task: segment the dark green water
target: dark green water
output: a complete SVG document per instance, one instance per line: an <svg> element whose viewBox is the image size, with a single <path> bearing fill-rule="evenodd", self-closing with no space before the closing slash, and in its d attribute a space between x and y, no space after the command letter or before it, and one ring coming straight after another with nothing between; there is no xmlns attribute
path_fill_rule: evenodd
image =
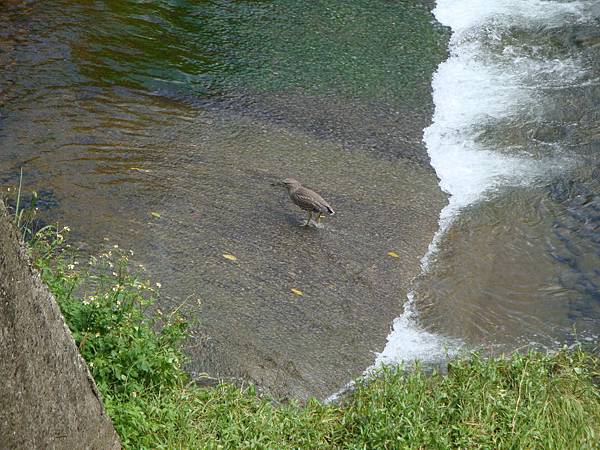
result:
<svg viewBox="0 0 600 450"><path fill-rule="evenodd" d="M444 53L443 34L431 27L431 13L417 2L284 2L217 2L166 1L158 2L112 1L78 3L53 1L43 4L31 2L6 6L3 16L4 39L8 48L24 39L31 53L22 57L33 59L25 89L50 87L123 88L170 96L178 96L191 102L236 97L246 92L301 91L316 95L330 93L372 101L383 101L400 105L414 102L429 92L429 77ZM18 94L18 88L14 85L13 96ZM6 82L12 78L9 71Z"/></svg>

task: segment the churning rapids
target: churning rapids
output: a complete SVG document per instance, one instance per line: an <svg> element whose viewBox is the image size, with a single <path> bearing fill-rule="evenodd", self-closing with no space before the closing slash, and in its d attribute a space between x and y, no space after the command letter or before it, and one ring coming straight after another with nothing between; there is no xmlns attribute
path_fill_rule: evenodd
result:
<svg viewBox="0 0 600 450"><path fill-rule="evenodd" d="M434 13L438 21L452 29L448 59L440 65L432 80L435 109L433 124L424 131L424 140L443 190L449 194L449 203L440 214L440 228L422 261L422 273L408 297L406 310L394 323L385 348L377 357L374 365L418 359L433 362L462 347L499 352L525 347L555 348L577 342L597 342L600 332L600 121L600 5L592 1L438 0Z"/></svg>

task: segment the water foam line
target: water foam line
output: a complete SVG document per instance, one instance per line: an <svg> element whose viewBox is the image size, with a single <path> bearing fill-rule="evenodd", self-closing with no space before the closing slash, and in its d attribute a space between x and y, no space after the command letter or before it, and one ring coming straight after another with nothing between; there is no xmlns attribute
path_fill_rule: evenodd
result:
<svg viewBox="0 0 600 450"><path fill-rule="evenodd" d="M499 187L526 185L548 170L564 168L565 160L536 161L519 155L509 156L485 147L475 140L474 126L484 123L509 117L517 113L521 115L535 114L536 90L535 81L541 73L548 84L576 81L580 73L578 65L571 61L553 61L537 60L516 53L514 48L506 49L501 58L493 58L486 52L478 38L478 29L485 26L508 27L516 24L531 25L559 22L567 16L579 20L585 10L581 2L561 3L539 0L438 0L434 13L438 21L452 29L452 35L449 45L450 57L440 64L433 76L432 87L435 110L431 125L424 132L423 138L433 167L440 180L440 188L449 195L448 204L440 212L438 229L421 261L422 274L428 274L443 236L463 209L479 201ZM367 377L383 364L395 364L415 360L426 362L436 361L456 353L464 345L458 340L440 336L423 329L418 323L414 291L409 291L403 314L394 320L385 348L376 357L374 363L362 373ZM355 385L351 382L326 401L334 401Z"/></svg>
<svg viewBox="0 0 600 450"><path fill-rule="evenodd" d="M478 30L485 26L503 28L522 21L530 25L564 20L567 16L579 21L584 10L581 2L560 3L538 0L439 0L433 14L443 24L451 27L453 33L449 45L450 57L440 64L432 79L432 93L435 110L431 125L424 132L424 140L432 165L440 180L440 188L449 195L448 205L442 209L439 219L439 227L421 261L422 275L429 271L443 236L462 210L502 187L527 185L549 171L564 169L569 161L562 157L538 161L522 155L510 156L487 148L476 140L476 126L516 115L536 117L537 112L537 86L530 83L543 73L546 84L575 82L582 73L575 61L546 61L507 52L495 58L483 47ZM383 364L394 364L412 360L430 361L442 358L459 350L462 344L459 340L446 338L427 331L418 326L414 292L409 292L403 314L395 320L384 349L366 373ZM502 39L499 32L494 38Z"/></svg>

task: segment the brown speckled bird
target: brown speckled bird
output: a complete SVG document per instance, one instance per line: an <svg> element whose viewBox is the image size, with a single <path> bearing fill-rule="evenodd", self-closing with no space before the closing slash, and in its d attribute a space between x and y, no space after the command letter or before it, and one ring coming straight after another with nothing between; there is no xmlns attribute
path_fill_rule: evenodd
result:
<svg viewBox="0 0 600 450"><path fill-rule="evenodd" d="M313 213L317 213L317 223L319 223L322 214L332 215L336 213L329 204L317 193L301 185L301 183L294 179L290 178L287 178L279 182L273 184L276 185L285 187L288 191L291 200L302 209L309 212L308 220L304 226L309 226Z"/></svg>

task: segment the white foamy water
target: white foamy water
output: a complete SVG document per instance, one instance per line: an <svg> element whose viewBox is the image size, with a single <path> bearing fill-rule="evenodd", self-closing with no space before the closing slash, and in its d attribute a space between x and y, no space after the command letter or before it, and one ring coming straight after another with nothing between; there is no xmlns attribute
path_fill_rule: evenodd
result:
<svg viewBox="0 0 600 450"><path fill-rule="evenodd" d="M432 165L439 176L441 189L449 195L449 204L440 212L439 229L422 260L422 269L425 274L429 270L442 237L462 209L507 186L526 185L550 172L564 169L570 162L566 157L549 157L545 160L532 159L526 155L507 154L485 146L477 141L477 126L514 117L536 118L539 100L543 88L562 85L578 80L581 70L576 61L548 60L536 59L512 46L506 46L504 51L493 53L481 41L481 37L499 43L502 38L502 31L511 26L537 26L581 20L585 10L585 2L561 2L534 0L439 0L434 11L436 18L443 24L451 27L450 57L439 66L432 83L435 111L432 124L423 134ZM386 345L366 374L382 364L393 364L411 360L434 361L456 352L461 346L461 342L429 332L419 326L414 296L412 291L408 296L404 313L395 320Z"/></svg>
<svg viewBox="0 0 600 450"><path fill-rule="evenodd" d="M457 33L466 29L486 24L490 22L499 22L514 25L523 25L528 26L540 24L549 25L562 23L566 15L571 15L581 19L585 13L585 2L578 1L568 2L537 0L438 0L433 12L437 20L441 23L452 28L453 33Z"/></svg>

